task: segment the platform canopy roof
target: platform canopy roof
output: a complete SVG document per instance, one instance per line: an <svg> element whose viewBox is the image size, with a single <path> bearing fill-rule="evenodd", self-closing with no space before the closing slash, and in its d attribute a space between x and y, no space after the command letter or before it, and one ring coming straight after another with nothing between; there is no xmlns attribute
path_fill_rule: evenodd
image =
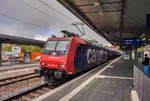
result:
<svg viewBox="0 0 150 101"><path fill-rule="evenodd" d="M150 0L58 0L58 1L83 21L87 24L93 29L110 42L115 45L122 45L122 40L128 38L138 38L143 34L149 35L149 31L147 28L146 21L147 23L146 18L147 14L150 14Z"/></svg>
<svg viewBox="0 0 150 101"><path fill-rule="evenodd" d="M27 38L19 37L8 35L0 34L0 43L4 43L17 44L25 45L38 46L43 47L45 42L45 41L36 40Z"/></svg>

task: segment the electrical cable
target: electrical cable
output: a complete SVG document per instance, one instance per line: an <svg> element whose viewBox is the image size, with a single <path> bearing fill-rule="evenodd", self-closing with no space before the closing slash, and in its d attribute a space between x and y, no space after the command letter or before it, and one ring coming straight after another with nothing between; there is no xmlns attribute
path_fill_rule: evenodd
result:
<svg viewBox="0 0 150 101"><path fill-rule="evenodd" d="M29 7L31 8L38 11L39 13L41 13L47 16L50 16L50 14L46 13L41 10L35 7L30 4L26 2L24 0L17 0L23 3L24 4ZM48 2L44 2L44 1L38 0L38 2L42 3L42 6L44 4L44 5L49 7L49 9L52 9L56 11L56 13L59 13L60 14L59 11L58 11L49 5L47 4ZM68 19L66 19L72 22L74 20L70 18ZM62 15L66 17L65 15ZM68 16L67 17L68 17Z"/></svg>
<svg viewBox="0 0 150 101"><path fill-rule="evenodd" d="M17 0L19 1L26 5L27 6L35 10L36 10L41 13L45 15L50 16L50 14L46 13L39 9L26 2L23 0ZM45 6L48 5L50 10L51 9L52 9L56 11L56 13L60 14L57 10L51 7L50 8L50 4L49 6L48 4L43 2L43 1L40 0L40 3L39 0L38 1L38 2L43 5L44 3ZM68 17L69 19L66 20L72 21L74 20ZM65 17L67 17L66 15ZM43 3L41 3L41 2L42 2ZM64 14L63 15L64 17Z"/></svg>
<svg viewBox="0 0 150 101"><path fill-rule="evenodd" d="M21 19L20 19L7 15L0 12L0 15L4 17L6 17L10 19L12 19L16 21L24 23L35 26L41 28L45 29L50 31L51 30L40 25L34 24L30 22L25 21Z"/></svg>
<svg viewBox="0 0 150 101"><path fill-rule="evenodd" d="M56 13L60 14L69 19L71 20L69 21L73 21L73 19L70 19L72 18L65 15L61 12L51 6L47 3L43 2L42 0L38 0L39 2L40 3L51 9L53 9Z"/></svg>
<svg viewBox="0 0 150 101"><path fill-rule="evenodd" d="M47 13L46 13L39 9L33 6L28 3L24 2L24 0L18 0L18 1L23 3L25 5L37 11L42 14L46 15L47 16L51 16Z"/></svg>

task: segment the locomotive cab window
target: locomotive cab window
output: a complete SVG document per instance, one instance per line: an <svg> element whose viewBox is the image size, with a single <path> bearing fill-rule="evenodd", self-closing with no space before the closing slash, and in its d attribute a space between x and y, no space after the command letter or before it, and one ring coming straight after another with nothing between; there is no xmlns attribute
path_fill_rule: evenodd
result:
<svg viewBox="0 0 150 101"><path fill-rule="evenodd" d="M68 48L69 48L70 40L48 40L45 46L44 51L47 51L50 53L52 52L56 52L56 56L57 55L63 56L66 55ZM45 52L42 53L44 54ZM51 55L52 55L52 54L51 53Z"/></svg>
<svg viewBox="0 0 150 101"><path fill-rule="evenodd" d="M61 40L60 42L59 40L56 48L56 51L67 51L67 50L69 46L70 41L66 40Z"/></svg>
<svg viewBox="0 0 150 101"><path fill-rule="evenodd" d="M44 50L51 50L51 51L55 50L55 48L57 44L57 40L51 40L47 41L47 42L46 46Z"/></svg>

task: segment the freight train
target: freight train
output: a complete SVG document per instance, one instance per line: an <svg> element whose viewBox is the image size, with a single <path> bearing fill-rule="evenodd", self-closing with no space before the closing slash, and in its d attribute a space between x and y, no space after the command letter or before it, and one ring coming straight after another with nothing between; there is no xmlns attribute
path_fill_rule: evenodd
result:
<svg viewBox="0 0 150 101"><path fill-rule="evenodd" d="M54 81L61 80L69 76L74 75L92 68L103 63L120 55L120 52L112 50L112 49L105 48L101 46L95 45L87 41L82 38L78 37L66 37L64 38L49 38L46 43L44 47L44 49L42 55L40 59L40 69L36 69L35 72L40 74L45 77L45 78L48 83L53 83Z"/></svg>

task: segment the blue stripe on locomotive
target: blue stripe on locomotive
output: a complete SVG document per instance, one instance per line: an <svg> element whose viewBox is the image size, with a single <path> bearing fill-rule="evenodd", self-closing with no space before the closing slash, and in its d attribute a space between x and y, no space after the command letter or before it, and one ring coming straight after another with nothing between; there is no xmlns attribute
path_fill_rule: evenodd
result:
<svg viewBox="0 0 150 101"><path fill-rule="evenodd" d="M98 47L88 45L80 44L77 48L76 54L75 56L74 63L75 73L83 71L88 69L92 67L102 63L106 61L107 61L108 54L107 54L106 50L103 49Z"/></svg>

